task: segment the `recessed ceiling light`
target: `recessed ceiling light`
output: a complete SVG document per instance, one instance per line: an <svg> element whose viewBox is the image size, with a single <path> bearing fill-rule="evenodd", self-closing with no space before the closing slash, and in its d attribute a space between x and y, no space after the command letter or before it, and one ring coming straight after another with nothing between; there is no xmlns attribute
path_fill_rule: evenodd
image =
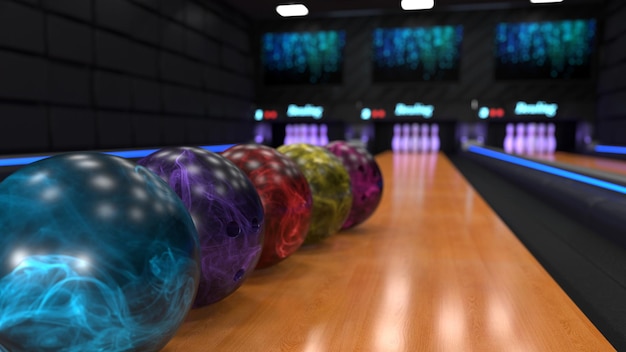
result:
<svg viewBox="0 0 626 352"><path fill-rule="evenodd" d="M283 5L279 5L275 8L278 14L283 17L305 16L308 14L308 10L306 6L302 4L285 4Z"/></svg>
<svg viewBox="0 0 626 352"><path fill-rule="evenodd" d="M531 3L541 4L542 3L556 3L564 1L562 0L530 0Z"/></svg>
<svg viewBox="0 0 626 352"><path fill-rule="evenodd" d="M434 7L434 0L402 0L401 2L401 6L403 10L421 10L430 9Z"/></svg>

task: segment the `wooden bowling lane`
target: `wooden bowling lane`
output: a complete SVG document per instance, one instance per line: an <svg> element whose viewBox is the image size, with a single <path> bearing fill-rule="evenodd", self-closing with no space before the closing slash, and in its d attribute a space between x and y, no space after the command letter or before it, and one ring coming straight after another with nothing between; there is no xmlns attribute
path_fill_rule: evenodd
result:
<svg viewBox="0 0 626 352"><path fill-rule="evenodd" d="M193 310L163 352L220 351L340 351L481 351L613 351L615 350L518 240L443 154L393 154L388 152L376 156L386 181L381 206L370 219L356 228L333 236L320 245L301 249L291 257L275 266L255 272L235 293L215 305Z"/></svg>
<svg viewBox="0 0 626 352"><path fill-rule="evenodd" d="M535 156L541 160L546 160L570 164L573 165L590 168L598 170L626 175L626 161L602 157L578 154L563 152L555 152L554 155Z"/></svg>

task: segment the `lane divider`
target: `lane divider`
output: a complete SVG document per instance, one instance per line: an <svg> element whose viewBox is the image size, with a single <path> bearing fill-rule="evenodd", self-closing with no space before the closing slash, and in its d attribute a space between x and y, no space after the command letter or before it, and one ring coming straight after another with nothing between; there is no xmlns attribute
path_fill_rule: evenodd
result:
<svg viewBox="0 0 626 352"><path fill-rule="evenodd" d="M496 159L521 166L543 172L591 185L605 189L623 194L626 194L626 187L599 179L550 166L537 162L500 152L473 145L467 149L468 152Z"/></svg>
<svg viewBox="0 0 626 352"><path fill-rule="evenodd" d="M626 154L626 148L625 146L621 146L601 145L597 145L595 146L594 147L594 151L598 153L623 154Z"/></svg>
<svg viewBox="0 0 626 352"><path fill-rule="evenodd" d="M45 155L41 156L19 157L12 157L0 158L0 167L15 166L20 166L28 164L50 157L52 155ZM102 153L127 158L142 158L158 150L158 149L125 150L123 151L102 151ZM214 152L221 152L235 145L233 144L225 144L221 145L217 145L201 146L203 149Z"/></svg>

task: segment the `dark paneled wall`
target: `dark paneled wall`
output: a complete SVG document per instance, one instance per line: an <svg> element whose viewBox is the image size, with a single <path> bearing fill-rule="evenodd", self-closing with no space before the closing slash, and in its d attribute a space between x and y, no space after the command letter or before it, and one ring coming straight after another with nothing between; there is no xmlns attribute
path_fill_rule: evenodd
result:
<svg viewBox="0 0 626 352"><path fill-rule="evenodd" d="M598 84L598 95L596 133L596 137L601 144L626 145L626 3L620 0L607 0L605 7L605 25L602 46Z"/></svg>
<svg viewBox="0 0 626 352"><path fill-rule="evenodd" d="M254 97L254 65L251 54L250 23L235 11L210 1L182 0L3 0L0 4L0 150L2 154L193 144L233 143L251 139L251 128L243 128L249 119Z"/></svg>
<svg viewBox="0 0 626 352"><path fill-rule="evenodd" d="M339 18L322 20L308 19L264 23L258 30L259 34L268 31L307 31L337 29L346 30L345 71L343 83L339 85L313 87L309 86L263 86L259 69L258 101L262 104L307 103L341 105L348 109L360 106L360 102L367 104L424 102L457 107L458 115L444 117L457 120L476 120L476 114L470 107L470 101L475 98L482 104L502 104L519 100L534 101L542 100L573 103L574 108L569 110L570 118L592 120L594 116L597 72L593 71L592 79L564 81L497 81L494 76L494 33L497 22L517 22L596 17L602 10L595 7L574 5L565 7L542 6L528 9L490 10L455 12L426 11L397 16ZM454 25L461 24L464 28L464 37L462 49L460 80L453 82L425 82L381 84L372 82L371 47L373 29L377 27L430 26L447 24ZM254 44L259 45L261 36L256 36ZM578 102L583 107L578 109ZM259 57L256 62L260 66Z"/></svg>

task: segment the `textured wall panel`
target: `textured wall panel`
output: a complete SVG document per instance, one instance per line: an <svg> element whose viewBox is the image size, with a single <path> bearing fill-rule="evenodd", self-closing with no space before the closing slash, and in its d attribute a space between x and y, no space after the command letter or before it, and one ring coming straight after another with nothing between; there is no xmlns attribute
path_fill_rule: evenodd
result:
<svg viewBox="0 0 626 352"><path fill-rule="evenodd" d="M176 86L164 86L162 92L164 107L165 111L169 113L191 114L202 115L204 112L204 102L202 101L203 95L200 91L185 88Z"/></svg>
<svg viewBox="0 0 626 352"><path fill-rule="evenodd" d="M46 93L47 62L42 58L4 51L0 51L0 97L24 99L39 101L43 100L47 100Z"/></svg>
<svg viewBox="0 0 626 352"><path fill-rule="evenodd" d="M95 5L96 23L102 27L120 32L126 35L131 33L131 24L133 20L136 20L135 15L136 8L135 5L125 0L95 0Z"/></svg>
<svg viewBox="0 0 626 352"><path fill-rule="evenodd" d="M48 101L53 103L64 104L69 104L83 106L89 106L91 103L91 72L86 68L65 64L59 64L50 62L48 66Z"/></svg>
<svg viewBox="0 0 626 352"><path fill-rule="evenodd" d="M624 35L626 31L626 23L623 18L626 18L626 7L623 2L619 4L623 6L618 7L615 11L611 11L606 13L606 18L604 26L604 40L607 41L613 40L619 37Z"/></svg>
<svg viewBox="0 0 626 352"><path fill-rule="evenodd" d="M159 10L160 0L133 0L133 2L145 6L154 10Z"/></svg>
<svg viewBox="0 0 626 352"><path fill-rule="evenodd" d="M161 105L159 84L153 81L138 78L132 79L132 107L139 111L160 111Z"/></svg>
<svg viewBox="0 0 626 352"><path fill-rule="evenodd" d="M97 148L101 149L116 148L121 145L133 146L132 118L132 114L111 112L98 112L97 117L97 124L98 144Z"/></svg>
<svg viewBox="0 0 626 352"><path fill-rule="evenodd" d="M50 117L50 134L52 147L56 150L88 150L96 148L96 140L97 136L95 114L93 111L86 109L51 108L49 113Z"/></svg>
<svg viewBox="0 0 626 352"><path fill-rule="evenodd" d="M96 71L94 78L94 90L96 102L95 102L98 107L106 108L125 109L129 109L131 105L131 83L130 78L124 75L100 71Z"/></svg>
<svg viewBox="0 0 626 352"><path fill-rule="evenodd" d="M134 133L135 146L140 147L157 147L162 145L163 135L165 132L162 125L162 120L158 115L150 114L134 114L132 121L132 129Z"/></svg>
<svg viewBox="0 0 626 352"><path fill-rule="evenodd" d="M60 13L80 19L85 20L90 20L92 17L92 1L78 0L40 0L43 7L53 12Z"/></svg>
<svg viewBox="0 0 626 352"><path fill-rule="evenodd" d="M167 20L161 20L161 32L162 36L161 41L161 45L165 48L178 52L183 53L185 45L185 30L183 26Z"/></svg>
<svg viewBox="0 0 626 352"><path fill-rule="evenodd" d="M623 1L613 0L607 0L605 7L605 14L606 18L604 36L600 42L602 46L602 55L598 85L597 110L598 120L596 124L596 139L603 144L609 144L626 145L626 35L626 7Z"/></svg>
<svg viewBox="0 0 626 352"><path fill-rule="evenodd" d="M130 71L129 58L133 48L133 42L122 36L100 30L96 30L95 38L96 54L96 64L100 67L129 72Z"/></svg>
<svg viewBox="0 0 626 352"><path fill-rule="evenodd" d="M149 42L153 44L159 44L159 17L152 12L137 7L134 12L134 17L132 18L130 26L131 30L130 34L133 38Z"/></svg>
<svg viewBox="0 0 626 352"><path fill-rule="evenodd" d="M48 149L49 144L49 138L46 112L44 108L37 106L29 106L6 104L0 104L0 118L2 118L2 128L0 128L0 153L9 154L35 152Z"/></svg>
<svg viewBox="0 0 626 352"><path fill-rule="evenodd" d="M207 40L201 35L195 32L187 31L185 41L185 53L189 56L201 61L206 62L207 58L210 54L208 51L208 45Z"/></svg>
<svg viewBox="0 0 626 352"><path fill-rule="evenodd" d="M185 144L186 138L186 130L185 123L186 119L182 117L172 116L167 116L162 118L161 119L162 127L164 132L162 135L161 143L165 145L180 145Z"/></svg>
<svg viewBox="0 0 626 352"><path fill-rule="evenodd" d="M84 63L91 63L93 54L92 28L79 22L69 20L53 15L47 15L47 31L48 49L50 56Z"/></svg>
<svg viewBox="0 0 626 352"><path fill-rule="evenodd" d="M152 78L157 77L158 67L158 51L152 47L147 45L137 43L133 43L130 48L130 52L126 53L125 62L125 70L131 73Z"/></svg>
<svg viewBox="0 0 626 352"><path fill-rule="evenodd" d="M3 0L0 4L0 45L12 48L30 51L40 53L44 52L44 23L42 13L32 9L32 8L21 4Z"/></svg>
<svg viewBox="0 0 626 352"><path fill-rule="evenodd" d="M193 85L198 87L202 87L202 67L194 62L186 58L168 53L164 52L161 54L160 67L160 75L162 79L170 82Z"/></svg>

